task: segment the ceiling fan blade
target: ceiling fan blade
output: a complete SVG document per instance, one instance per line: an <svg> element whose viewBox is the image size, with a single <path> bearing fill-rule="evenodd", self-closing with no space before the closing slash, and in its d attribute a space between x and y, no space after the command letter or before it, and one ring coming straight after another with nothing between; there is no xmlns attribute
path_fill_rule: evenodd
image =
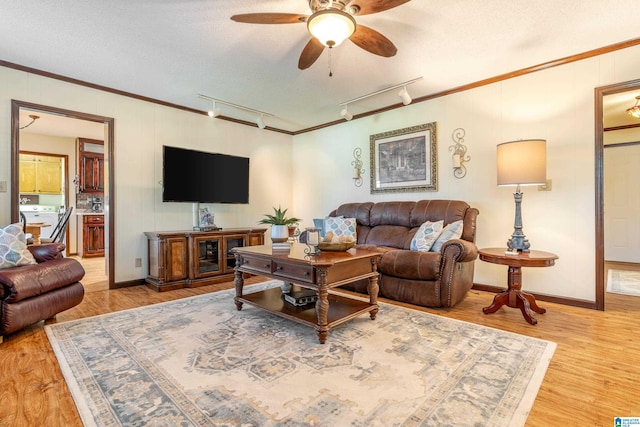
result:
<svg viewBox="0 0 640 427"><path fill-rule="evenodd" d="M230 18L234 21L243 23L264 24L289 24L306 22L308 16L306 15L287 13L249 13L245 14L234 15Z"/></svg>
<svg viewBox="0 0 640 427"><path fill-rule="evenodd" d="M325 47L322 43L319 42L316 38L312 37L307 44L303 50L301 54L299 59L298 68L302 70L309 68L319 57L322 53Z"/></svg>
<svg viewBox="0 0 640 427"><path fill-rule="evenodd" d="M356 12L353 14L358 16L363 15L375 13L387 10L399 6L411 0L355 0L348 4L346 8L355 8Z"/></svg>
<svg viewBox="0 0 640 427"><path fill-rule="evenodd" d="M390 40L380 33L368 27L358 24L354 33L349 39L359 47L371 53L385 57L389 57L394 56L397 52L397 48Z"/></svg>

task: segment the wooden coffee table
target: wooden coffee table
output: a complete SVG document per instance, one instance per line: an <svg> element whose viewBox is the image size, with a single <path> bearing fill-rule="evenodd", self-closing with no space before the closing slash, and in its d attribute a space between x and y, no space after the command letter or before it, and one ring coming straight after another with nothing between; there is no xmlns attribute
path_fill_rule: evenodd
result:
<svg viewBox="0 0 640 427"><path fill-rule="evenodd" d="M305 244L294 243L290 251L272 250L271 245L242 247L233 249L236 261L235 272L235 302L237 310L241 310L244 303L250 304L287 319L315 328L320 343L324 344L330 329L361 314L369 313L371 319L375 320L378 310L377 298L378 292L378 281L377 262L381 254L375 251L353 249L343 252L322 252L318 255L312 256L304 254ZM284 301L280 287L243 295L244 278L242 273L249 273L293 283L304 288L315 290L318 296L315 306L296 306ZM346 295L339 295L329 290L362 279L368 279L369 302Z"/></svg>

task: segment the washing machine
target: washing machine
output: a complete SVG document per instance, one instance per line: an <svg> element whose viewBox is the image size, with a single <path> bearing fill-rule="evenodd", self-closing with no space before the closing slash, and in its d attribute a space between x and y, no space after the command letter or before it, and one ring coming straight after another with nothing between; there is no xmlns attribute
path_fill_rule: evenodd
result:
<svg viewBox="0 0 640 427"><path fill-rule="evenodd" d="M20 210L25 216L28 222L43 222L51 225L50 226L41 228L41 237L50 237L54 230L59 220L58 207L51 205L21 205Z"/></svg>

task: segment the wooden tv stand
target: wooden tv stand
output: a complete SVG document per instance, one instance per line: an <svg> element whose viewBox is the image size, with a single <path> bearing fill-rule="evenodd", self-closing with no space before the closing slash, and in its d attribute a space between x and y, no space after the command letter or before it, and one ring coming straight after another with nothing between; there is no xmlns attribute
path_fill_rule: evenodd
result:
<svg viewBox="0 0 640 427"><path fill-rule="evenodd" d="M188 287L195 287L234 280L235 259L232 249L238 247L252 246L264 244L264 234L267 228L235 228L210 231L162 231L144 232L148 240L148 275L145 280L147 286L157 291L165 291Z"/></svg>

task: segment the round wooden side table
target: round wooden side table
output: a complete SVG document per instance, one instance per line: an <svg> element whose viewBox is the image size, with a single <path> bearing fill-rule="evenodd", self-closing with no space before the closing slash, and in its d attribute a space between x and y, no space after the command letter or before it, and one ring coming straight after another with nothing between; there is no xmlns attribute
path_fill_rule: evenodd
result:
<svg viewBox="0 0 640 427"><path fill-rule="evenodd" d="M508 288L504 291L496 295L491 305L482 309L485 314L495 313L500 308L505 305L509 307L520 309L526 321L533 325L537 324L537 320L532 316L531 310L542 315L547 310L538 306L533 295L522 292L522 280L521 267L544 267L553 266L558 256L552 253L534 250L527 252L519 252L515 255L505 255L506 248L486 248L478 251L480 259L486 262L508 266Z"/></svg>

